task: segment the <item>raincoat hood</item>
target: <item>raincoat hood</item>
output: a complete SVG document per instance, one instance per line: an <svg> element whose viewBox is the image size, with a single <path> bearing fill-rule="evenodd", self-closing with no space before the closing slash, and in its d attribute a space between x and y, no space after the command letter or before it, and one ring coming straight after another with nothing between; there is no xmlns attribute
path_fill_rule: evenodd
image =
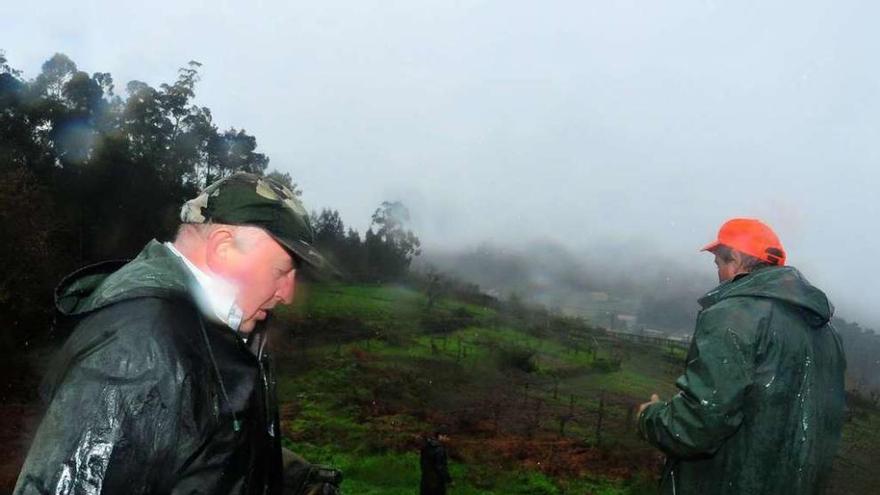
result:
<svg viewBox="0 0 880 495"><path fill-rule="evenodd" d="M193 281L186 268L170 250L156 240L151 240L137 257L130 261L123 260L103 262L87 266L76 271L64 278L55 291L55 308L63 315L69 317L81 317L97 310L122 301L144 297L179 298L190 299L189 290Z"/></svg>
<svg viewBox="0 0 880 495"><path fill-rule="evenodd" d="M783 267L766 267L738 277L715 288L699 300L700 305L705 309L712 306L725 299L737 297L758 297L781 301L798 309L807 324L813 328L820 328L827 324L833 316L834 308L824 293L813 285L794 267L787 266Z"/></svg>

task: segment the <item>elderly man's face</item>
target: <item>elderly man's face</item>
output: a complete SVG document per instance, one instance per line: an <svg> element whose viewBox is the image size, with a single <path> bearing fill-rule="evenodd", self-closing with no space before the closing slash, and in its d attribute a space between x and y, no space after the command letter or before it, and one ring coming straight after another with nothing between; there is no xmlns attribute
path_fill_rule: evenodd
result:
<svg viewBox="0 0 880 495"><path fill-rule="evenodd" d="M230 249L224 260L223 276L238 286L237 303L244 314L239 330L246 333L252 331L258 321L265 319L269 310L279 303L288 304L292 302L295 284L295 268L293 260L286 250L277 242L267 234L263 234L245 246L235 246Z"/></svg>
<svg viewBox="0 0 880 495"><path fill-rule="evenodd" d="M730 255L734 258L730 260L726 260L717 254L715 254L715 264L717 268L719 282L723 283L733 279L737 274L742 273L742 262L741 255L735 251Z"/></svg>

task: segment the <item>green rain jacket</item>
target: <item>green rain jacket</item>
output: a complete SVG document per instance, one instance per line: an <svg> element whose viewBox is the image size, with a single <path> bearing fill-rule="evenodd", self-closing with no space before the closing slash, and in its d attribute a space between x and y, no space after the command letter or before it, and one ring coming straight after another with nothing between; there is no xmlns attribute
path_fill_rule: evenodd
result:
<svg viewBox="0 0 880 495"><path fill-rule="evenodd" d="M648 406L638 420L644 438L668 455L660 487L663 494L734 495L785 494L809 495L823 493L840 438L844 412L845 391L844 386L845 359L839 335L829 323L834 309L824 294L792 267L767 267L724 284L704 295L684 373L675 384L681 390L671 400Z"/></svg>
<svg viewBox="0 0 880 495"><path fill-rule="evenodd" d="M282 491L281 445L274 382L262 332L254 331L247 342L227 326L204 319L192 295L194 280L183 264L164 246L153 240L136 259L125 265L108 263L85 268L68 277L57 290L57 306L63 320L76 327L54 360L44 384L44 396L49 404L19 477L15 495L109 494L276 494Z"/></svg>

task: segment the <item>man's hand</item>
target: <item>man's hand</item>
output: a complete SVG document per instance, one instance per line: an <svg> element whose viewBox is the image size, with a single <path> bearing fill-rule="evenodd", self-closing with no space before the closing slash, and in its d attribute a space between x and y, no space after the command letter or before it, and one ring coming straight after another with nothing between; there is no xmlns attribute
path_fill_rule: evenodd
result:
<svg viewBox="0 0 880 495"><path fill-rule="evenodd" d="M652 404L660 402L660 398L658 394L654 393L656 394L652 394L649 402L644 403L639 406L638 411L637 418L640 417L643 412L646 408Z"/></svg>

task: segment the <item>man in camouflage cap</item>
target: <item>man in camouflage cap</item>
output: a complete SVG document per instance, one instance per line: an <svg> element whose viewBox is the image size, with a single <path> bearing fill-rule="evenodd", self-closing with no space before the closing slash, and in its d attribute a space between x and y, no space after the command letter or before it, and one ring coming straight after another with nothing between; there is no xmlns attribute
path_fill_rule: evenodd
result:
<svg viewBox="0 0 880 495"><path fill-rule="evenodd" d="M42 388L48 406L16 485L15 494L119 493L138 494L163 493L295 493L289 483L301 490L309 484L291 477L290 472L310 472L297 457L282 453L274 377L266 348L265 320L274 306L292 302L296 268L302 264L324 267L323 259L311 245L313 235L306 212L291 190L275 180L250 174L236 174L211 185L181 208L181 225L173 242L151 241L135 259L127 263L107 262L84 268L67 277L55 292L59 321L73 331L53 361ZM322 493L334 493L339 475L320 479ZM289 469L289 459L298 459Z"/></svg>
<svg viewBox="0 0 880 495"><path fill-rule="evenodd" d="M199 224L216 223L234 225L249 225L262 228L295 256L319 268L324 265L324 260L310 244L314 235L309 222L308 213L291 189L277 181L267 178L245 173L238 173L224 180L218 181L207 188L197 197L185 203L181 211L181 221L185 224Z"/></svg>

